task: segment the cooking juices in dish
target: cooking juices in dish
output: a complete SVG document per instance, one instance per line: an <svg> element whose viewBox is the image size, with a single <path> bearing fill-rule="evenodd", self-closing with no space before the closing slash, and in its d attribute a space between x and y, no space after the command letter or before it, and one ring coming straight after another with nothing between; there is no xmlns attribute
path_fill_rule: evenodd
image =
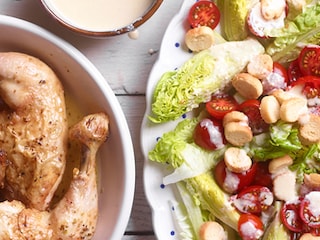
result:
<svg viewBox="0 0 320 240"><path fill-rule="evenodd" d="M51 0L46 2L52 10L55 9L59 17L68 23L81 29L93 31L102 31L118 29L129 25L142 16L146 12L153 2L152 0L137 0L133 1L129 0L75 0Z"/></svg>

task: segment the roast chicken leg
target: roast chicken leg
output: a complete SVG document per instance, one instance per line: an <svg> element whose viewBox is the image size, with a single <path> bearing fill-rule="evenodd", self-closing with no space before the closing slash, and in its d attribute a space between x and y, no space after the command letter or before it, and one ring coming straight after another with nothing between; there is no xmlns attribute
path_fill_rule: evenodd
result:
<svg viewBox="0 0 320 240"><path fill-rule="evenodd" d="M65 195L52 210L44 211L40 211L36 209L28 208L22 203L18 201L5 201L0 204L0 239L4 239L53 240L78 240L91 239L95 231L98 214L98 201L96 163L96 155L98 150L102 143L106 141L108 134L108 127L109 123L108 116L103 113L98 113L87 116L70 130L70 138L79 141L82 147L82 157L80 169L74 169L73 174L73 178L69 188Z"/></svg>
<svg viewBox="0 0 320 240"><path fill-rule="evenodd" d="M2 167L6 168L4 181L0 186L4 187L7 199L16 199L22 201L26 206L40 210L45 210L49 205L55 191L61 180L65 168L66 160L67 138L67 121L65 105L64 92L61 83L51 68L38 59L25 54L13 52L8 52L4 53L0 53L0 147L7 153L8 164Z"/></svg>

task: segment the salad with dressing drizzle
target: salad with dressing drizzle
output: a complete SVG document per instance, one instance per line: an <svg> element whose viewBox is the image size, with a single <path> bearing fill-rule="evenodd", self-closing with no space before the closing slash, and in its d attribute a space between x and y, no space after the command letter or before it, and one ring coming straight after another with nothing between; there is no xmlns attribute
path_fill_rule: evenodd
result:
<svg viewBox="0 0 320 240"><path fill-rule="evenodd" d="M192 54L178 69L163 71L152 91L152 100L145 124L158 128L170 126L170 130L162 134L148 152L148 160L166 168L167 173L162 180L163 186L174 185L179 196L172 205L176 210L172 217L178 229L178 239L310 239L320 235L320 65L320 10L320 3L313 1L272 0L206 1L193 2L185 19L190 27L185 29L185 51Z"/></svg>

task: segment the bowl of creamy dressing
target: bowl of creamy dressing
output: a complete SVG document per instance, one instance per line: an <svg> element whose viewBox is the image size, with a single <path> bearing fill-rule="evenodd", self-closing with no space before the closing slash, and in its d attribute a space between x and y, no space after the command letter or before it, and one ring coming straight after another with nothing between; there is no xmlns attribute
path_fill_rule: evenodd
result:
<svg viewBox="0 0 320 240"><path fill-rule="evenodd" d="M96 37L114 36L131 32L148 20L156 11L164 0L82 0L40 0L41 3L51 16L61 24L71 30L78 33L89 36Z"/></svg>

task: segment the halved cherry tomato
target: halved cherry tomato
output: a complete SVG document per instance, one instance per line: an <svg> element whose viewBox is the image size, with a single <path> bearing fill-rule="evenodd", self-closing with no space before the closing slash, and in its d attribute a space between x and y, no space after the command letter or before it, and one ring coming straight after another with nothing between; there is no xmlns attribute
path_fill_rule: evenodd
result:
<svg viewBox="0 0 320 240"><path fill-rule="evenodd" d="M218 119L222 119L228 112L234 111L238 109L238 104L232 96L225 94L223 94L213 95L210 101L206 103L206 109L211 116Z"/></svg>
<svg viewBox="0 0 320 240"><path fill-rule="evenodd" d="M268 95L273 91L277 89L285 89L287 86L288 80L288 76L286 68L281 64L278 62L274 62L273 65L273 70L272 74L268 75L268 77L264 79L262 79L263 89L263 93Z"/></svg>
<svg viewBox="0 0 320 240"><path fill-rule="evenodd" d="M197 1L191 8L188 15L188 20L192 28L195 28L201 26L207 26L213 29L217 26L220 20L220 12L217 6L211 1Z"/></svg>
<svg viewBox="0 0 320 240"><path fill-rule="evenodd" d="M223 128L221 123L216 120L205 118L200 121L195 128L193 136L194 142L199 146L205 149L210 150L215 150L215 149L223 147L225 143L225 139L223 133Z"/></svg>
<svg viewBox="0 0 320 240"><path fill-rule="evenodd" d="M308 98L320 97L320 77L318 77L309 75L307 76L301 77L296 81L291 84L291 86L304 85L303 90L303 94Z"/></svg>
<svg viewBox="0 0 320 240"><path fill-rule="evenodd" d="M320 192L319 192L313 191L315 192L311 192L304 197L301 201L300 206L300 216L303 222L307 224L310 228L320 228L320 214L318 208L319 208L320 196Z"/></svg>
<svg viewBox="0 0 320 240"><path fill-rule="evenodd" d="M301 51L298 58L299 60L299 67L303 75L307 75L320 76L320 47L318 46L305 46Z"/></svg>
<svg viewBox="0 0 320 240"><path fill-rule="evenodd" d="M239 110L241 111L247 115L249 120L249 126L250 126L253 133L253 134L257 134L268 131L269 126L262 118L260 112L260 101L255 99L245 100L241 105L240 103Z"/></svg>
<svg viewBox="0 0 320 240"><path fill-rule="evenodd" d="M289 64L287 72L288 72L288 85L289 85L296 81L301 77L304 75L301 72L299 65L299 61L300 60L296 59Z"/></svg>
<svg viewBox="0 0 320 240"><path fill-rule="evenodd" d="M255 162L250 169L242 173L235 173L228 170L223 159L217 163L217 164L214 169L214 176L217 183L223 190L229 193L236 193L240 191L251 184L256 174L257 168L257 166Z"/></svg>
<svg viewBox="0 0 320 240"><path fill-rule="evenodd" d="M270 189L272 189L273 185L272 180L272 176L268 169L269 163L268 161L263 161L265 162L257 162L257 171L254 179L252 183L252 185L258 185L267 187Z"/></svg>
<svg viewBox="0 0 320 240"><path fill-rule="evenodd" d="M285 80L283 81L287 83L288 81L288 74L286 69L283 65L278 62L273 62L273 72L280 75L280 76Z"/></svg>
<svg viewBox="0 0 320 240"><path fill-rule="evenodd" d="M255 185L254 185L244 188L244 189L238 193L236 197L233 201L234 206L241 212L244 213L260 214L262 212L267 210L272 204L274 199L273 194L267 187Z"/></svg>
<svg viewBox="0 0 320 240"><path fill-rule="evenodd" d="M281 209L280 216L281 221L287 229L288 229L293 232L297 232L300 233L304 228L304 224L300 217L300 213L299 215L300 209L300 201L298 201L294 203L290 202L284 203Z"/></svg>
<svg viewBox="0 0 320 240"><path fill-rule="evenodd" d="M260 1L256 1L256 2L250 9L247 15L247 25L250 32L256 36L262 38L266 38L266 39L270 37L268 33L271 30L276 28L280 28L282 27L283 19L281 16L277 18L267 20L262 16L261 9L261 5ZM286 6L286 4L285 0L278 0L277 3L277 7L281 8Z"/></svg>
<svg viewBox="0 0 320 240"><path fill-rule="evenodd" d="M252 240L261 239L259 238L263 235L264 229L263 224L260 218L257 216L253 214L241 214L238 223L238 231L240 235L241 239L246 240Z"/></svg>
<svg viewBox="0 0 320 240"><path fill-rule="evenodd" d="M320 236L320 228L309 228L308 231L305 232L309 232L314 236Z"/></svg>

